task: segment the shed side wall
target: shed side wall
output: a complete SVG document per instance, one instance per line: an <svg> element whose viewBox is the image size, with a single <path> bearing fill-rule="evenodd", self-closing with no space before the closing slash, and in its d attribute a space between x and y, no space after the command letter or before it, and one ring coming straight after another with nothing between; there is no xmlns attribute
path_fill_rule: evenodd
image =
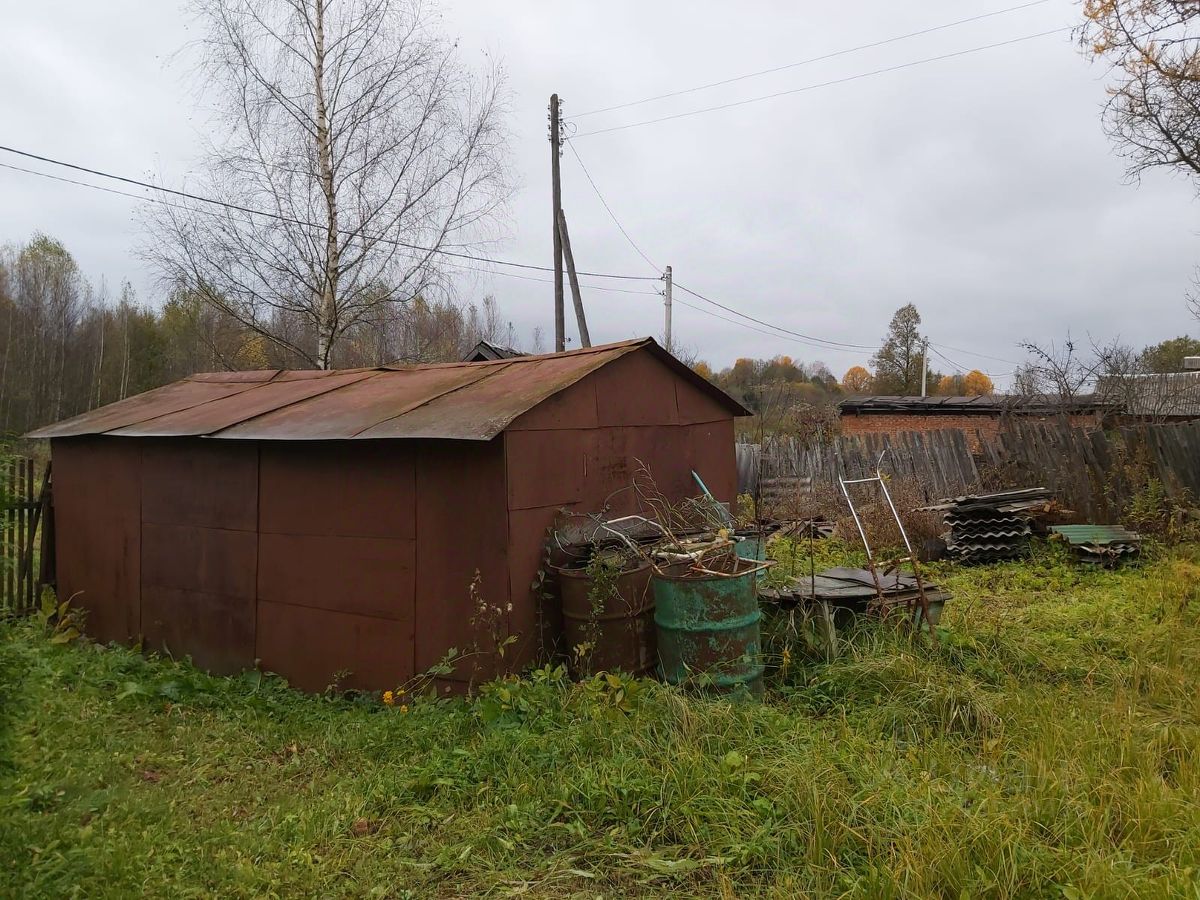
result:
<svg viewBox="0 0 1200 900"><path fill-rule="evenodd" d="M494 658L489 648L496 637L503 638L509 630L508 536L506 511L505 466L502 438L488 442L436 441L410 442L417 450L416 645L415 670L424 673L441 661L451 647L463 653L477 646L482 652L463 661L446 681L465 683L492 675ZM470 591L477 571L479 576L477 597L487 608L481 612Z"/></svg>
<svg viewBox="0 0 1200 900"><path fill-rule="evenodd" d="M255 658L256 602L255 574L258 558L258 446L185 437L181 439L141 439L141 629L146 647L190 659L198 666L221 675L253 667Z"/></svg>
<svg viewBox="0 0 1200 900"><path fill-rule="evenodd" d="M392 687L411 678L414 668L417 443L396 441L342 442L261 442L259 565L257 575L257 652L264 668L284 674L292 684L306 690L319 691L337 681L342 688L377 689Z"/></svg>
<svg viewBox="0 0 1200 900"><path fill-rule="evenodd" d="M639 466L646 464L660 493L673 503L700 493L690 473L696 469L718 500L732 502L737 494L733 414L719 402L675 374L648 353L633 353L608 365L516 420L504 435L508 487L509 581L513 605L512 630L520 636L518 665L535 659L540 648L555 642L560 617L554 603L535 597L532 586L542 565L547 530L562 507L594 512L608 506L612 515L638 512L638 500L629 487Z"/></svg>
<svg viewBox="0 0 1200 900"><path fill-rule="evenodd" d="M140 465L142 446L136 439L81 437L52 440L57 582L59 593L86 611L86 631L99 642L129 642L137 639L141 631L140 586L141 537L140 520Z"/></svg>

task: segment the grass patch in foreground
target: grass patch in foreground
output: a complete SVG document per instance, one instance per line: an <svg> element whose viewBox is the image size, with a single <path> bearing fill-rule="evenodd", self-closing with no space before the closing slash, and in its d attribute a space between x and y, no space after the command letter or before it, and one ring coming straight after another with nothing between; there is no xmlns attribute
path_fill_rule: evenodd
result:
<svg viewBox="0 0 1200 900"><path fill-rule="evenodd" d="M1200 896L1200 569L1193 554L1173 555L1125 572L1082 571L1043 551L1032 562L938 572L953 593L940 648L917 647L884 629L865 629L833 664L797 663L772 682L768 703L740 706L685 697L653 683L568 685L547 672L494 688L479 701L416 702L404 714L373 699L304 698L270 677L210 678L182 664L92 645L53 645L29 623L0 629L0 896L567 896L992 896L1109 897Z"/></svg>

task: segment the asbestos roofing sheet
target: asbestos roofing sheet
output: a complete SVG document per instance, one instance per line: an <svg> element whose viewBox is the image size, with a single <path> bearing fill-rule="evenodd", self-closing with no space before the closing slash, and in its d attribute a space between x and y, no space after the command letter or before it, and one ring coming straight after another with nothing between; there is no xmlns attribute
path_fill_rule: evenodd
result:
<svg viewBox="0 0 1200 900"><path fill-rule="evenodd" d="M1082 525L1059 525L1051 526L1050 530L1055 533L1061 535L1072 545L1080 545L1084 544L1099 545L1119 543L1135 543L1141 540L1140 535L1130 531L1119 525L1104 525L1084 524Z"/></svg>

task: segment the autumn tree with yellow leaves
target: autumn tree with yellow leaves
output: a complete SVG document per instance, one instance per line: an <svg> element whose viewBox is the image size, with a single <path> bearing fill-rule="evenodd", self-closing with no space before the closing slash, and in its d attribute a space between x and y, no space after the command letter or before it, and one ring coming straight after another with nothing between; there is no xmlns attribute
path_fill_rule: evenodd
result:
<svg viewBox="0 0 1200 900"><path fill-rule="evenodd" d="M869 393L873 386L873 376L864 366L856 365L847 370L841 382L843 390L849 394L862 394Z"/></svg>

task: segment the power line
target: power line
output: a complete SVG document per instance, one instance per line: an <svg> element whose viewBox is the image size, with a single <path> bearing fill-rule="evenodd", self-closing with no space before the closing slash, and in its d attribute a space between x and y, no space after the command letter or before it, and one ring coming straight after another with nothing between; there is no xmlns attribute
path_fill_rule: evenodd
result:
<svg viewBox="0 0 1200 900"><path fill-rule="evenodd" d="M676 298L673 302L689 308L701 313L770 337L788 339L787 335L761 329L740 320L727 317L681 299ZM838 352L857 353L858 351L847 348L829 346L825 347L809 343L796 341L806 347Z"/></svg>
<svg viewBox="0 0 1200 900"><path fill-rule="evenodd" d="M968 370L963 366L948 357L937 349L937 346L931 343L928 345L935 355L950 365L959 372L966 373ZM987 372L981 372L990 378L999 378L1008 377L1016 373L1013 372L999 373Z"/></svg>
<svg viewBox="0 0 1200 900"><path fill-rule="evenodd" d="M83 187L147 203L151 203L213 216L222 215L215 210L197 209L158 198L123 191L86 182L5 163L0 163L1 168L76 186ZM458 262L443 261L442 264L456 269L471 271L546 284L553 284L552 280L498 269L489 269ZM588 290L646 296L661 296L658 292L588 284Z"/></svg>
<svg viewBox="0 0 1200 900"><path fill-rule="evenodd" d="M764 95L642 121L593 130L575 135L575 139L665 122L760 102L902 70L925 64L941 61L1032 40L1037 38L1073 31L1070 26L1027 35L1020 37L908 62L871 71Z"/></svg>
<svg viewBox="0 0 1200 900"><path fill-rule="evenodd" d="M814 346L850 349L851 350L875 350L879 348L866 345L858 345L845 342L833 341L794 331L754 317L703 295L675 281L674 285L686 293L700 300L755 323L775 330L807 342L813 342Z"/></svg>
<svg viewBox="0 0 1200 900"><path fill-rule="evenodd" d="M324 227L282 214L265 211L158 185L2 145L0 150L34 160L154 191L243 213L249 215L254 215L318 230ZM371 235L372 239L401 248L484 263L535 271L554 272L553 268L549 267L418 245L384 237ZM578 274L591 277L645 281L658 280L656 277L580 271ZM339 229L340 234L355 237L354 233Z"/></svg>
<svg viewBox="0 0 1200 900"><path fill-rule="evenodd" d="M596 195L612 220L630 245L654 271L661 271L661 267L654 263L632 238L618 219L599 189L573 143L568 138L567 143Z"/></svg>
<svg viewBox="0 0 1200 900"><path fill-rule="evenodd" d="M698 92L765 75L771 74L902 41L1044 4L1049 0L1034 0L1029 2L977 15L832 52L791 63L732 77L717 81L584 112L576 115L577 119Z"/></svg>
<svg viewBox="0 0 1200 900"><path fill-rule="evenodd" d="M1013 365L1021 365L1020 362L1008 359L991 356L972 351L943 344L938 344L941 348L955 352L967 354L967 355L1006 363Z"/></svg>

